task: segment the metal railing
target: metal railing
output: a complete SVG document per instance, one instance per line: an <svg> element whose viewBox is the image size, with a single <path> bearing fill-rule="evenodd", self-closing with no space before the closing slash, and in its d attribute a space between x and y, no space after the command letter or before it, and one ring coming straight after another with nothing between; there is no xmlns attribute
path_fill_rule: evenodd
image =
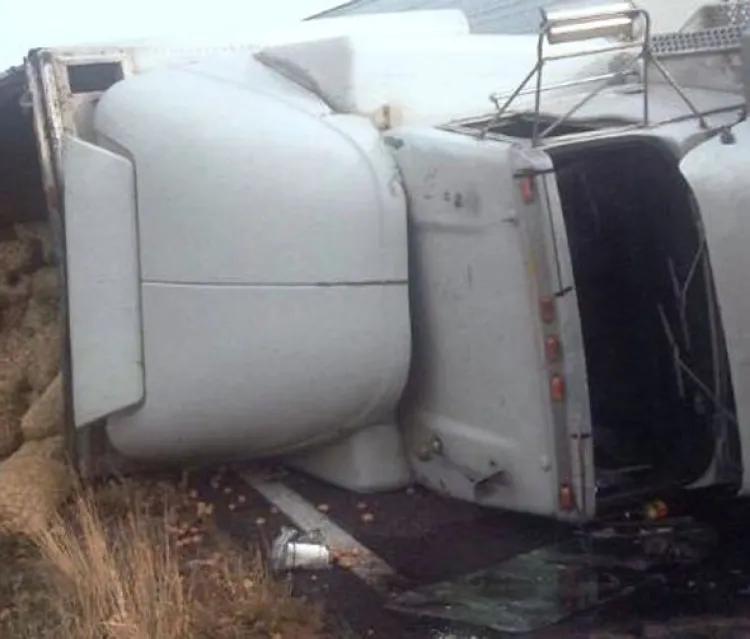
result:
<svg viewBox="0 0 750 639"><path fill-rule="evenodd" d="M650 122L649 90L650 68L655 69L674 90L696 118L702 128L709 128L704 115L694 104L660 61L653 50L652 23L649 13L628 3L619 3L611 8L587 15L581 12L572 12L556 16L540 9L542 19L537 44L537 62L518 87L504 100L495 94L491 96L498 112L481 131L481 137L486 136L509 111L511 106L520 95L534 94L534 104L531 143L535 146L604 90L616 83L620 83L629 75L637 72L638 66L642 62L642 88L643 100L642 125L647 127ZM547 87L543 83L544 66L555 61L615 52L628 52L638 50L620 69L607 74L577 79ZM558 89L585 85L598 82L596 87L586 94L564 113L541 131L541 100L543 92ZM563 42L574 42L609 36L619 37L620 41L601 47L554 55L547 52L547 46ZM536 81L534 89L527 88L535 77ZM639 23L642 27L640 37L636 35ZM576 28L580 34L576 38ZM628 40L622 41L624 35Z"/></svg>

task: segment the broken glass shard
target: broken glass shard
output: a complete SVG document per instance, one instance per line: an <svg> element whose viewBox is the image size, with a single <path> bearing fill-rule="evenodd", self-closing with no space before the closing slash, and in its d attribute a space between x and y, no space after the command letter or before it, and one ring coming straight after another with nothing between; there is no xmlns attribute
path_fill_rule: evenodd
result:
<svg viewBox="0 0 750 639"><path fill-rule="evenodd" d="M514 633L530 632L557 623L570 616L629 593L644 579L643 573L649 566L634 561L629 557L609 556L592 552L591 541L574 539L517 556L493 567L452 580L430 585L398 596L388 604L388 608L405 613L482 626L496 631Z"/></svg>

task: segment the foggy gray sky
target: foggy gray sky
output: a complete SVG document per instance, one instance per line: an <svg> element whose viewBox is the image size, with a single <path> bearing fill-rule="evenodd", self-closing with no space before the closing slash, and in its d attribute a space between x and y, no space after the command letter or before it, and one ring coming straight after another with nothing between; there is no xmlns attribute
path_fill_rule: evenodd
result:
<svg viewBox="0 0 750 639"><path fill-rule="evenodd" d="M311 14L340 4L345 0L279 0L268 2L248 0L144 0L0 0L0 72L20 62L30 48L72 44L105 43L120 40L147 38L200 38L217 42L245 43L252 42L254 34L295 22ZM650 10L656 31L678 30L690 15L709 0L638 0L638 4ZM447 3L441 0L435 0L434 6L445 7Z"/></svg>
<svg viewBox="0 0 750 639"><path fill-rule="evenodd" d="M0 0L0 72L10 66L20 63L29 48L149 37L182 38L193 36L242 42L250 39L253 33L272 27L299 20L309 15L341 3L334 0L278 0L274 2L254 2L250 0L158 0L128 0L121 2L109 0Z"/></svg>

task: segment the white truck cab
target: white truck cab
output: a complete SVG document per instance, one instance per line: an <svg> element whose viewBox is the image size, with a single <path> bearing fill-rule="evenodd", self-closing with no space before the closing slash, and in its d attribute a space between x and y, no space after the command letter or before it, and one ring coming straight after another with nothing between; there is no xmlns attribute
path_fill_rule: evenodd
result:
<svg viewBox="0 0 750 639"><path fill-rule="evenodd" d="M264 46L218 50L99 47L35 51L0 83L2 132L25 130L39 157L37 188L45 193L45 213L59 232L67 332L63 356L71 442L82 463L90 463L97 435L106 435L107 447L129 460L180 461L276 457L339 486L362 492L397 488L413 480L456 498L573 521L589 521L609 506L674 489L716 487L738 494L750 490L750 376L745 335L744 219L747 130L738 15L707 6L694 32L651 35L646 13L627 2L597 9L598 13L543 13L542 33L536 36L478 36L442 16L434 34L421 23L419 33L387 32L388 19L378 18L383 32L357 36L334 32Z"/></svg>

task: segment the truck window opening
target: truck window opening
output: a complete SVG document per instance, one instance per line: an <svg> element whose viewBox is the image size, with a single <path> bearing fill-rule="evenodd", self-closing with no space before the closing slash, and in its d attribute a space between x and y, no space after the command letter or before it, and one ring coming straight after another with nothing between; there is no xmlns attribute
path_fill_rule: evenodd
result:
<svg viewBox="0 0 750 639"><path fill-rule="evenodd" d="M735 409L720 321L712 330L711 319L715 306L707 252L702 246L697 208L674 158L658 145L648 141L627 140L584 149L550 151L556 169L577 292L586 358L597 471L601 493L605 476L615 492L637 480L651 485L696 482L707 470L713 457L715 421ZM675 365L675 347L686 369ZM718 393L713 398L707 397L706 387Z"/></svg>
<svg viewBox="0 0 750 639"><path fill-rule="evenodd" d="M105 91L124 77L122 66L119 62L109 63L76 64L67 66L67 73L69 86L72 94L100 92Z"/></svg>
<svg viewBox="0 0 750 639"><path fill-rule="evenodd" d="M46 214L37 147L33 128L31 111L21 107L19 103L24 87L19 81L17 87L7 86L0 97L0 232L12 232L8 225L18 222L44 220Z"/></svg>
<svg viewBox="0 0 750 639"><path fill-rule="evenodd" d="M538 118L532 113L517 113L502 118L488 129L487 133L522 139L532 139L534 135L534 123L537 122L538 132L541 133L556 122L557 117L541 114ZM633 123L628 120L611 119L594 119L580 120L568 119L560 123L547 135L551 138L586 133L609 128L622 127ZM486 118L482 120L466 123L465 126L483 131L489 122Z"/></svg>

